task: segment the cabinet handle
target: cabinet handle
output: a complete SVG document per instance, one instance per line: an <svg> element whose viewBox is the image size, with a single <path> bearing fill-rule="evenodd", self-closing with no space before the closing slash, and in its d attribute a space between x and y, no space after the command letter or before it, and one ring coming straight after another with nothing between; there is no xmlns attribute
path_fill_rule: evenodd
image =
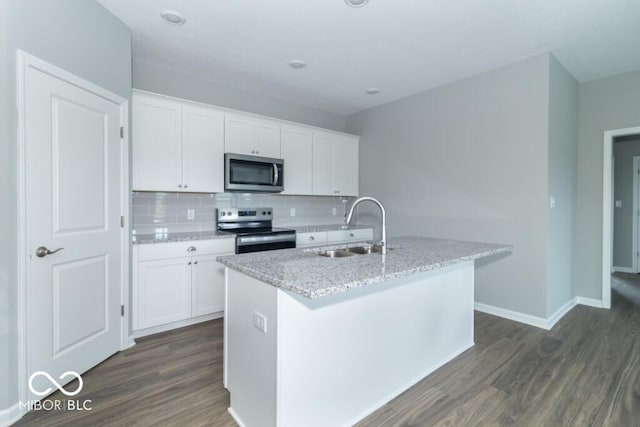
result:
<svg viewBox="0 0 640 427"><path fill-rule="evenodd" d="M254 154L255 154L255 150L252 150L251 153Z"/></svg>
<svg viewBox="0 0 640 427"><path fill-rule="evenodd" d="M186 184L184 184L183 188L187 188L189 186Z"/></svg>
<svg viewBox="0 0 640 427"><path fill-rule="evenodd" d="M182 188L182 184L178 184L178 188Z"/></svg>
<svg viewBox="0 0 640 427"><path fill-rule="evenodd" d="M314 240L315 240L314 236L309 236L309 240L313 241Z"/></svg>
<svg viewBox="0 0 640 427"><path fill-rule="evenodd" d="M197 250L198 249L194 246L189 246L187 249L188 252L192 252Z"/></svg>
<svg viewBox="0 0 640 427"><path fill-rule="evenodd" d="M259 154L259 150L256 150L256 154Z"/></svg>
<svg viewBox="0 0 640 427"><path fill-rule="evenodd" d="M198 261L194 261L194 265L197 265L198 263Z"/></svg>
<svg viewBox="0 0 640 427"><path fill-rule="evenodd" d="M192 265L192 264L191 260L189 263L188 261L188 265Z"/></svg>
<svg viewBox="0 0 640 427"><path fill-rule="evenodd" d="M349 235L350 237L354 237L354 233L350 233Z"/></svg>

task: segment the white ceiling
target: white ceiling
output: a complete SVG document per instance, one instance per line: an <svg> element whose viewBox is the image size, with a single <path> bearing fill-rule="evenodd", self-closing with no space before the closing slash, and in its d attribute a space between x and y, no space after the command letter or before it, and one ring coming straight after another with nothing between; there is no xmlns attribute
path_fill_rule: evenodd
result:
<svg viewBox="0 0 640 427"><path fill-rule="evenodd" d="M391 101L549 51L581 82L629 71L640 69L640 0L372 0L363 8L350 8L340 0L97 0L132 29L134 61L145 61L197 75L206 79L342 114L347 114ZM168 25L159 17L163 9L176 9L188 20L183 26ZM309 66L300 70L291 69L287 64L294 59L303 59ZM363 92L370 87L381 88L378 95L367 95Z"/></svg>

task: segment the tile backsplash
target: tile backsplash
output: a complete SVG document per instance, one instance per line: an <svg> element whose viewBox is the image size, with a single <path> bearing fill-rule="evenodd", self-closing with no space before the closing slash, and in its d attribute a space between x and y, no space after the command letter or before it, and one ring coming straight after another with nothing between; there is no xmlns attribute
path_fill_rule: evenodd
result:
<svg viewBox="0 0 640 427"><path fill-rule="evenodd" d="M216 229L216 209L230 207L272 207L274 215L273 225L277 227L334 224L341 224L344 220L345 210L353 203L354 197L343 197L297 196L266 194L227 193L207 194L185 193L133 192L132 201L133 220L132 227L134 234L150 234L159 232L191 232L210 231ZM188 219L188 209L194 210L194 219ZM295 216L291 216L291 209L295 209Z"/></svg>

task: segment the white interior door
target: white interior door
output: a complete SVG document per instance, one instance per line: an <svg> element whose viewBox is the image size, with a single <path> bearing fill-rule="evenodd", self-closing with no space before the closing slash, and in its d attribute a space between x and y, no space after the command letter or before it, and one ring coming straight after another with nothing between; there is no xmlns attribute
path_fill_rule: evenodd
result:
<svg viewBox="0 0 640 427"><path fill-rule="evenodd" d="M45 371L57 380L64 371L72 370L83 373L119 350L121 331L121 238L120 226L121 204L121 170L120 105L76 84L72 84L31 67L25 71L24 96L24 128L26 171L26 217L28 250L26 295L27 323L27 369L29 375L36 371ZM34 386L42 391L51 385L40 375L43 384Z"/></svg>

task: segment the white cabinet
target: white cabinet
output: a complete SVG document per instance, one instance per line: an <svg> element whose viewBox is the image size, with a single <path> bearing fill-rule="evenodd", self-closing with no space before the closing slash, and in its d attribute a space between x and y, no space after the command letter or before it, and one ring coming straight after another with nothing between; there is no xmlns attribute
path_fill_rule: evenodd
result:
<svg viewBox="0 0 640 427"><path fill-rule="evenodd" d="M255 119L251 117L232 114L225 114L225 152L274 158L280 158L281 153L280 148L280 125L276 122L271 122L264 120Z"/></svg>
<svg viewBox="0 0 640 427"><path fill-rule="evenodd" d="M355 242L368 241L373 239L373 228L363 228L359 229L355 229L339 230L314 232L296 233L296 246L300 248L335 244L340 243L351 243Z"/></svg>
<svg viewBox="0 0 640 427"><path fill-rule="evenodd" d="M313 135L310 129L299 127L283 126L281 130L281 158L284 159L284 189L283 194L290 194L305 195L312 194L313 189L312 182L313 151L312 147L313 139Z"/></svg>
<svg viewBox="0 0 640 427"><path fill-rule="evenodd" d="M136 337L165 330L208 319L216 313L221 314L224 308L224 267L216 261L216 256L233 254L235 250L234 238L214 240L135 245L133 249L133 329Z"/></svg>
<svg viewBox="0 0 640 427"><path fill-rule="evenodd" d="M149 94L133 93L133 189L143 191L172 191L217 192L223 191L224 122L224 114L217 110Z"/></svg>
<svg viewBox="0 0 640 427"><path fill-rule="evenodd" d="M296 247L300 248L307 247L323 245L327 244L327 232L326 231L322 232L316 232L300 233L296 233Z"/></svg>
<svg viewBox="0 0 640 427"><path fill-rule="evenodd" d="M343 242L352 242L368 240L373 240L373 232L372 228L365 228L363 229L358 229L336 230L327 232L327 240L330 242L342 243Z"/></svg>
<svg viewBox="0 0 640 427"><path fill-rule="evenodd" d="M319 131L313 131L313 195L335 195L354 196L358 195L358 138L350 136Z"/></svg>

